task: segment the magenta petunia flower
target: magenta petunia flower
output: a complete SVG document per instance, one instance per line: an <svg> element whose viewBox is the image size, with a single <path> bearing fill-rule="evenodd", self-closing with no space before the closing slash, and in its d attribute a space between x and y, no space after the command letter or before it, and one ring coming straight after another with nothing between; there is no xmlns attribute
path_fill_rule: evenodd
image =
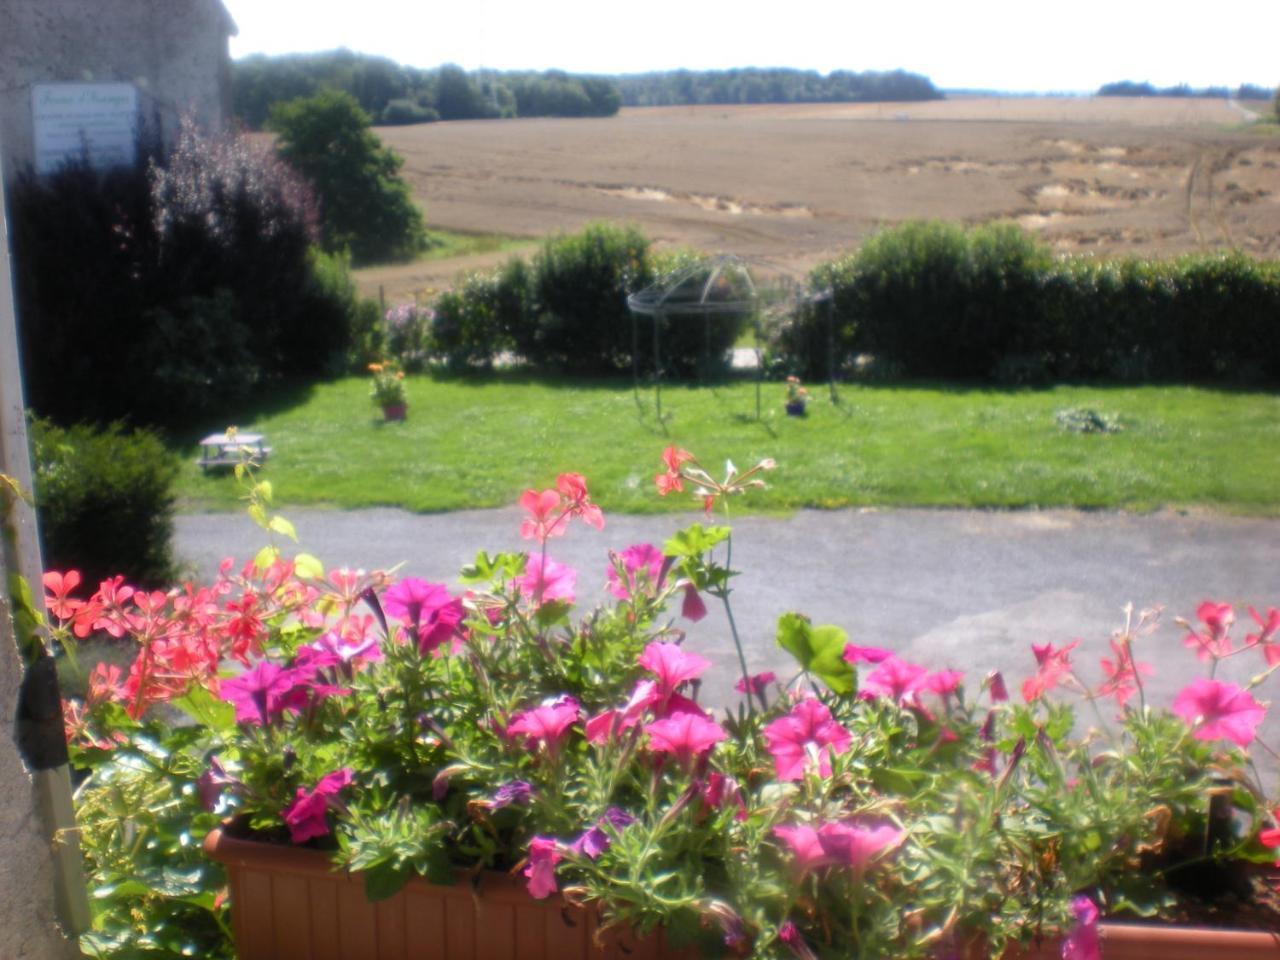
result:
<svg viewBox="0 0 1280 960"><path fill-rule="evenodd" d="M956 691L963 681L963 672L949 669L927 674L924 680L923 688L940 696L948 696Z"/></svg>
<svg viewBox="0 0 1280 960"><path fill-rule="evenodd" d="M574 698L565 696L548 705L544 705L516 714L507 728L507 735L512 738L524 737L526 747L542 746L552 758L558 755L560 745L571 726L579 720L581 715L580 706Z"/></svg>
<svg viewBox="0 0 1280 960"><path fill-rule="evenodd" d="M817 832L819 842L826 857L833 863L852 868L856 874L861 874L874 857L900 843L904 835L902 831L890 825L867 827L841 822L831 822L823 825Z"/></svg>
<svg viewBox="0 0 1280 960"><path fill-rule="evenodd" d="M816 955L808 945L794 922L787 920L779 927L778 938L791 952L799 960L817 960Z"/></svg>
<svg viewBox="0 0 1280 960"><path fill-rule="evenodd" d="M658 677L659 691L664 696L671 694L683 683L695 679L711 665L710 661L698 655L687 653L677 644L654 641L648 644L638 659L638 664Z"/></svg>
<svg viewBox="0 0 1280 960"><path fill-rule="evenodd" d="M649 737L649 748L652 752L672 754L683 768L689 767L693 761L706 755L718 743L728 738L727 734L716 722L696 713L681 712L649 724L644 728Z"/></svg>
<svg viewBox="0 0 1280 960"><path fill-rule="evenodd" d="M334 630L330 630L308 646L312 650L333 654L342 663L347 664L355 660L374 662L384 658L376 636L354 637L344 637Z"/></svg>
<svg viewBox="0 0 1280 960"><path fill-rule="evenodd" d="M269 725L287 708L294 705L290 702L291 695L301 685L298 672L263 659L254 667L233 678L221 682L219 692L222 699L235 705L235 721L252 725Z"/></svg>
<svg viewBox="0 0 1280 960"><path fill-rule="evenodd" d="M522 595L530 598L539 604L551 600L562 600L568 603L574 603L577 571L570 567L541 554L530 554L526 563L525 571L514 582Z"/></svg>
<svg viewBox="0 0 1280 960"><path fill-rule="evenodd" d="M803 875L811 870L830 862L820 840L818 830L811 826L801 824L791 825L784 824L773 827L773 833L784 841L790 849L793 859L793 864L797 875Z"/></svg>
<svg viewBox="0 0 1280 960"><path fill-rule="evenodd" d="M652 544L640 543L629 547L617 556L621 560L626 576L625 582L620 578L616 563L610 563L607 572L607 589L616 598L624 600L635 594L642 584L655 589L659 584L665 558L662 552ZM643 573L643 578L636 577L638 573Z"/></svg>
<svg viewBox="0 0 1280 960"><path fill-rule="evenodd" d="M862 663L880 663L894 655L892 651L886 649L874 647L864 647L850 644L845 647L843 658L848 662L853 664Z"/></svg>
<svg viewBox="0 0 1280 960"><path fill-rule="evenodd" d="M555 875L555 865L563 858L558 850L558 843L552 838L536 836L530 841L527 864L522 874L528 879L527 890L534 899L543 899L558 890Z"/></svg>
<svg viewBox="0 0 1280 960"><path fill-rule="evenodd" d="M916 706L919 702L919 693L927 688L928 670L922 666L905 662L894 655L882 660L862 681L859 696L865 699L874 698L884 698L903 706Z"/></svg>
<svg viewBox="0 0 1280 960"><path fill-rule="evenodd" d="M1008 691L1002 674L999 670L988 673L986 684L991 702L996 703L1006 702L1009 698Z"/></svg>
<svg viewBox="0 0 1280 960"><path fill-rule="evenodd" d="M825 777L831 774L831 755L845 753L851 742L851 735L834 720L828 708L816 699L806 698L795 705L789 714L773 721L765 727L764 734L768 749L774 759L777 779L790 781L802 780L810 763L817 761L819 775Z"/></svg>
<svg viewBox="0 0 1280 960"><path fill-rule="evenodd" d="M1258 703L1249 692L1232 684L1204 678L1200 678L1185 686L1175 699L1172 711L1195 728L1194 737L1201 740L1227 739L1242 747L1249 745L1254 740L1256 728L1266 714L1266 707Z"/></svg>
<svg viewBox="0 0 1280 960"><path fill-rule="evenodd" d="M740 693L759 696L767 689L768 685L773 683L776 679L776 675L770 671L765 671L739 680L735 685L734 689Z"/></svg>
<svg viewBox="0 0 1280 960"><path fill-rule="evenodd" d="M1072 899L1072 911L1075 918L1075 924L1062 945L1062 960L1101 960L1100 936L1098 926L1099 911L1091 899L1085 896L1078 896Z"/></svg>
<svg viewBox="0 0 1280 960"><path fill-rule="evenodd" d="M315 837L327 835L329 831L326 814L330 806L334 805L338 793L353 781L353 772L348 767L326 774L311 791L298 787L294 802L283 812L283 819L290 830L292 843L300 844Z"/></svg>

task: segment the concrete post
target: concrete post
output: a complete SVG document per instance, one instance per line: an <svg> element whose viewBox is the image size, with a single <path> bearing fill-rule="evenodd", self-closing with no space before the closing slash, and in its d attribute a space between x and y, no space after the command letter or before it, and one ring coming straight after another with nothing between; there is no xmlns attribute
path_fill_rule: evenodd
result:
<svg viewBox="0 0 1280 960"><path fill-rule="evenodd" d="M59 960L80 955L72 934L87 928L88 910L78 843L75 836L68 767L46 757L28 764L19 748L19 735L26 744L43 731L47 741L52 718L33 718L33 705L37 714L47 714L57 699L56 674L52 686L28 684L23 692L26 670L14 636L10 587L13 577L23 576L32 587L37 604L42 596L39 546L33 509L23 501L0 495L0 776L0 957L8 960ZM31 469L28 454L4 203L0 201L0 472L26 491L31 491ZM26 720L19 717L19 698L24 692Z"/></svg>

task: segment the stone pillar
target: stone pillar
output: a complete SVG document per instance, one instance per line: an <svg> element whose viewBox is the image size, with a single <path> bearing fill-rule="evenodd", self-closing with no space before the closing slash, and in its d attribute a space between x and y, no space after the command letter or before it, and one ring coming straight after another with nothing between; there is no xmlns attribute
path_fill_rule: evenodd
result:
<svg viewBox="0 0 1280 960"><path fill-rule="evenodd" d="M41 596L39 548L34 513L29 504L0 493L0 959L15 960L63 960L80 954L70 934L87 926L87 904L78 844L75 836L68 767L46 756L29 766L19 748L19 734L26 745L48 734L49 725L19 720L19 700L26 671L15 640L9 589L12 575L22 575L33 587L37 604ZM31 490L31 470L28 456L4 203L0 201L0 473L6 486L10 478L25 491ZM45 686L42 698L34 684L27 685L24 712L48 713L50 700L57 702L56 675L52 688Z"/></svg>

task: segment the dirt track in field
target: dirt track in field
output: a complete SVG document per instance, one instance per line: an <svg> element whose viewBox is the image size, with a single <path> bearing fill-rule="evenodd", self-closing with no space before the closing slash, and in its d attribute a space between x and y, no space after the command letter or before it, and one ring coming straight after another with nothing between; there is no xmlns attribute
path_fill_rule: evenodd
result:
<svg viewBox="0 0 1280 960"><path fill-rule="evenodd" d="M797 273L849 249L877 227L917 218L942 218L971 224L1003 219L1022 223L1062 254L1176 254L1233 245L1255 256L1280 256L1280 140L1235 128L1245 116L1240 106L1225 101L1112 99L973 99L918 104L720 106L632 109L608 119L477 121L379 129L380 136L406 158L404 171L433 226L534 238L601 219L633 222L661 245L680 245L765 259ZM360 274L363 290L402 300L427 287L446 287L460 269L478 269L506 258L497 254L372 269Z"/></svg>

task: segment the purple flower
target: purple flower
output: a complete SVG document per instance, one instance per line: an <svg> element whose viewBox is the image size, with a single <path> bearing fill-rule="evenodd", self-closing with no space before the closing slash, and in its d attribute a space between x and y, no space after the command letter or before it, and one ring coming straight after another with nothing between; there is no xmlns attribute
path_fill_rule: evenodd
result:
<svg viewBox="0 0 1280 960"><path fill-rule="evenodd" d="M604 827L609 826L617 833L633 822L635 818L627 812L615 807L610 807L594 825L585 831L570 845L570 849L576 854L594 859L609 848L613 839Z"/></svg>
<svg viewBox="0 0 1280 960"><path fill-rule="evenodd" d="M241 782L227 773L217 756L211 758L209 768L197 778L197 792L202 808L208 812L215 812L225 788L242 786Z"/></svg>
<svg viewBox="0 0 1280 960"><path fill-rule="evenodd" d="M315 837L327 835L329 831L326 814L330 806L336 805L337 793L352 782L353 772L348 767L326 774L310 792L301 787L297 788L294 802L284 811L283 818L290 829L292 843L301 844Z"/></svg>
<svg viewBox="0 0 1280 960"><path fill-rule="evenodd" d="M358 638L345 639L336 630L327 632L310 645L304 648L332 654L344 665L358 658L365 661L372 662L384 659L376 638L370 635L362 640Z"/></svg>
<svg viewBox="0 0 1280 960"><path fill-rule="evenodd" d="M527 805L532 795L532 787L528 782L521 780L515 780L502 785L495 792L491 801L491 809L496 811L512 804Z"/></svg>

